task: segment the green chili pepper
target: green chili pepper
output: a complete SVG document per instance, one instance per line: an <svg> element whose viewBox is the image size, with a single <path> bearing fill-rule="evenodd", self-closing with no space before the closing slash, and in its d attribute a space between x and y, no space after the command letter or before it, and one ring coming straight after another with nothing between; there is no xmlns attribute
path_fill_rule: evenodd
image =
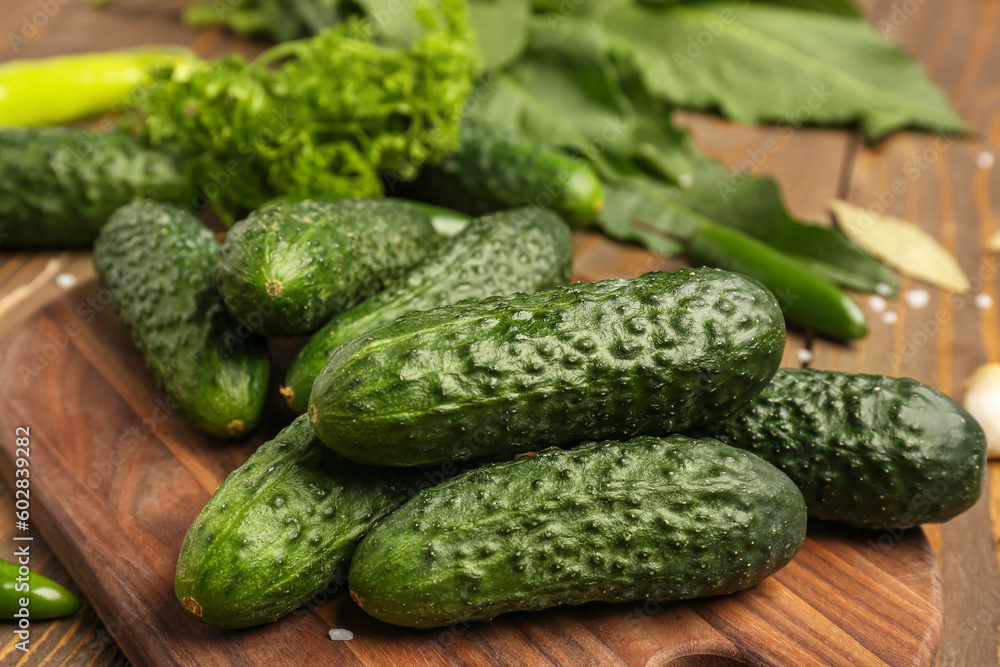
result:
<svg viewBox="0 0 1000 667"><path fill-rule="evenodd" d="M692 264L721 268L751 276L767 287L779 300L787 320L836 338L847 339L859 339L867 334L868 328L864 313L859 306L831 282L814 274L801 262L735 229L714 226L702 229L695 233L688 248L688 257Z"/></svg>
<svg viewBox="0 0 1000 667"><path fill-rule="evenodd" d="M187 49L176 47L156 48L64 56L34 60L16 60L0 65L0 125L25 126L60 125L129 105L129 96L135 87L151 80L150 69L161 67L178 67L197 62L196 56Z"/></svg>
<svg viewBox="0 0 1000 667"><path fill-rule="evenodd" d="M30 572L26 576L22 573L20 565L0 559L0 619L16 619L23 618L21 600L27 600L27 619L43 619L59 617L75 613L82 605L81 600L58 584L43 576Z"/></svg>

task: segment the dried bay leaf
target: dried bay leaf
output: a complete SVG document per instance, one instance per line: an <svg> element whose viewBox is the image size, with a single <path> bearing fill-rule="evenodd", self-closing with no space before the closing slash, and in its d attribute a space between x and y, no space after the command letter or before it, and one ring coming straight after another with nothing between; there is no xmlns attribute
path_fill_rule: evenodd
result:
<svg viewBox="0 0 1000 667"><path fill-rule="evenodd" d="M954 257L937 240L914 224L891 216L879 215L836 198L829 203L839 225L846 235L858 245L902 273L947 290L960 293L969 291L969 280Z"/></svg>

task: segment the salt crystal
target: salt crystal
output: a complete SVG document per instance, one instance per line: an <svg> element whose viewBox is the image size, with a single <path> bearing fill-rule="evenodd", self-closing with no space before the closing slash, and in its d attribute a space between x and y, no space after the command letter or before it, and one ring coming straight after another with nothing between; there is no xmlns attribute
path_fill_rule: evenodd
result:
<svg viewBox="0 0 1000 667"><path fill-rule="evenodd" d="M868 302L869 307L873 312L878 313L884 312L887 306L886 300L882 297L877 295L873 295L869 297Z"/></svg>
<svg viewBox="0 0 1000 667"><path fill-rule="evenodd" d="M976 160L977 166L982 169L990 169L995 163L995 157L993 153L988 151L983 151L978 154Z"/></svg>
<svg viewBox="0 0 1000 667"><path fill-rule="evenodd" d="M328 632L330 640L336 640L345 641L353 639L354 635L352 631L345 629L332 629Z"/></svg>
<svg viewBox="0 0 1000 667"><path fill-rule="evenodd" d="M927 306L930 300L930 295L928 291L921 289L915 289L907 291L904 298L907 304L914 309L921 309Z"/></svg>
<svg viewBox="0 0 1000 667"><path fill-rule="evenodd" d="M67 289L74 287L77 284L78 280L75 275L68 273L61 273L56 276L55 281L60 288Z"/></svg>
<svg viewBox="0 0 1000 667"><path fill-rule="evenodd" d="M813 353L809 350L804 348L797 351L797 356L798 360L802 363L809 363L813 358Z"/></svg>
<svg viewBox="0 0 1000 667"><path fill-rule="evenodd" d="M890 325L895 324L898 320L898 316L896 312L892 311L887 311L889 312L884 313L882 318L883 322Z"/></svg>
<svg viewBox="0 0 1000 667"><path fill-rule="evenodd" d="M993 304L993 299L989 294L981 293L975 297L974 302L977 308L984 310L990 308Z"/></svg>
<svg viewBox="0 0 1000 667"><path fill-rule="evenodd" d="M892 288L888 285L883 283L879 283L875 286L875 290L878 295L884 296L888 296L892 294Z"/></svg>

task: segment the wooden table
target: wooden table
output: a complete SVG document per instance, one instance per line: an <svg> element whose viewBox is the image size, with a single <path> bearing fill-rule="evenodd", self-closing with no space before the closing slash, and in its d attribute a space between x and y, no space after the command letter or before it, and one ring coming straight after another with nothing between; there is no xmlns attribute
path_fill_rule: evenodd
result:
<svg viewBox="0 0 1000 667"><path fill-rule="evenodd" d="M953 144L927 134L901 133L872 148L851 131L800 128L793 131L739 126L709 116L681 114L700 147L730 164L776 176L795 215L829 225L826 201L837 196L864 207L880 200L889 212L916 222L954 252L973 282L974 292L957 298L930 288L930 304L911 309L903 298L890 302L885 312L873 311L867 298L859 297L869 315L872 332L865 340L847 347L790 333L784 365L910 376L961 399L963 380L980 364L1000 361L1000 257L984 251L984 241L1000 227L1000 168L990 166L992 155L1000 156L1000 10L999 0L955 0L928 4L918 0L862 0L870 21L924 62L932 79L943 87L975 136ZM939 558L944 590L944 629L939 664L980 667L998 662L1000 615L1000 483L1000 465L992 464L987 492L972 510L945 525L925 527ZM4 0L0 12L0 60L158 43L186 44L205 57L217 56L232 49L252 51L218 31L192 32L180 26L177 5L126 0L110 12L93 12L80 0L52 2L56 10L41 21L39 0ZM0 253L0 338L8 333L66 286L64 273L85 281L94 275L87 252L45 252L41 253ZM128 663L111 638L124 628L105 628L87 606L73 618L37 624L29 656L18 653L1 623L0 665L60 664L116 665ZM613 243L596 234L579 233L576 239L577 277L628 275L679 265L636 248ZM36 535L33 568L73 589L67 574ZM45 24L15 46L8 37L33 21ZM0 516L13 516L13 499L0 484ZM0 522L0 544L11 545L12 525ZM978 293L988 295L993 305L982 309L973 300ZM902 291L927 287L904 277ZM2 546L0 554L9 558L10 547Z"/></svg>

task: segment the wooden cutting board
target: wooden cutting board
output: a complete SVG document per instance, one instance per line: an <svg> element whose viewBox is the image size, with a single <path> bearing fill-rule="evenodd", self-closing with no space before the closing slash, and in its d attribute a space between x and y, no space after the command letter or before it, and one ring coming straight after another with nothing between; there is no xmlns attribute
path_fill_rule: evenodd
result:
<svg viewBox="0 0 1000 667"><path fill-rule="evenodd" d="M15 427L30 426L31 519L94 606L113 637L134 663L142 665L304 664L307 660L339 665L670 665L676 667L696 665L930 665L941 633L941 590L934 557L921 529L891 535L813 524L803 550L788 567L753 589L728 597L672 604L597 604L504 616L496 620L436 631L405 630L371 620L343 594L311 611L301 611L267 627L228 633L200 624L183 613L173 594L174 565L186 528L227 474L291 418L276 398L270 418L251 439L235 443L214 442L171 415L126 332L92 281L56 298L0 345L0 471L12 487ZM330 641L330 628L347 628L355 634L351 641ZM287 360L289 349L275 349L275 357Z"/></svg>

